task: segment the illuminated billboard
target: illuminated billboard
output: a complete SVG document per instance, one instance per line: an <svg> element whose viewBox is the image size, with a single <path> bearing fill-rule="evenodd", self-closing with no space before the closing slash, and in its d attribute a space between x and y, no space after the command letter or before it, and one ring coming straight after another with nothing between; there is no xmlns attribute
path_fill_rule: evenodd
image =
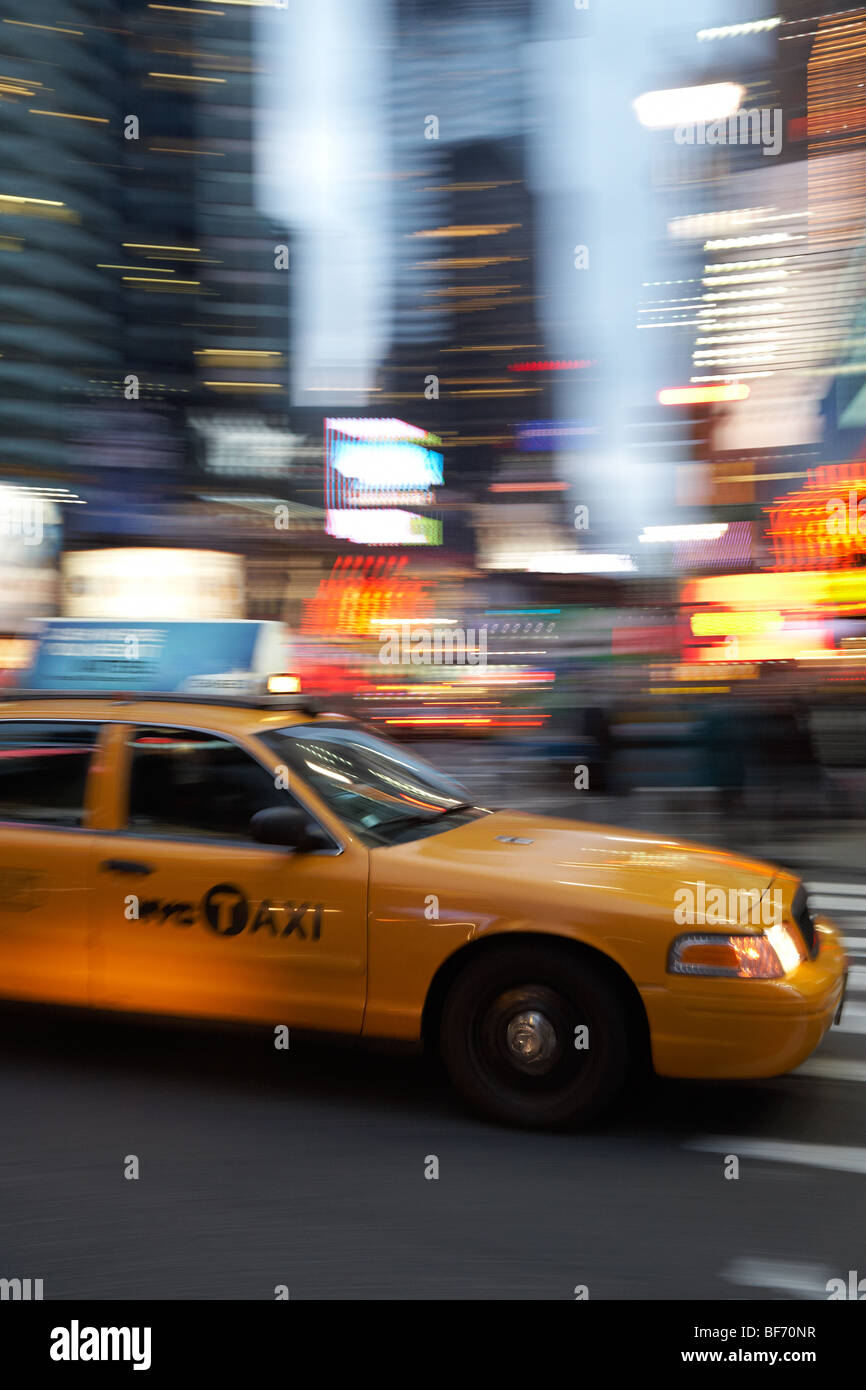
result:
<svg viewBox="0 0 866 1390"><path fill-rule="evenodd" d="M326 531L333 536L359 544L380 545L438 545L442 543L442 524L439 519L408 511L407 507L428 507L435 502L434 488L443 482L443 456L431 446L440 444L438 437L399 419L346 417L325 419L325 483Z"/></svg>
<svg viewBox="0 0 866 1390"><path fill-rule="evenodd" d="M214 551L160 547L72 551L63 556L61 601L63 616L78 618L173 620L236 619L243 618L245 589L243 559L237 555Z"/></svg>
<svg viewBox="0 0 866 1390"><path fill-rule="evenodd" d="M396 508L347 508L328 511L328 533L356 544L383 545L440 545L442 541L442 522L434 517L428 517Z"/></svg>
<svg viewBox="0 0 866 1390"><path fill-rule="evenodd" d="M341 493L355 495L362 499L366 491L390 491L398 502L405 490L424 491L432 501L432 487L443 482L442 456L428 449L409 443L384 443L371 447L370 442L354 441L341 438L334 443L331 464L336 476L335 482L338 499Z"/></svg>
<svg viewBox="0 0 866 1390"><path fill-rule="evenodd" d="M685 584L682 591L683 637L683 658L688 662L810 660L820 656L846 655L834 650L834 620L866 616L866 568L844 570L752 573L696 579Z"/></svg>

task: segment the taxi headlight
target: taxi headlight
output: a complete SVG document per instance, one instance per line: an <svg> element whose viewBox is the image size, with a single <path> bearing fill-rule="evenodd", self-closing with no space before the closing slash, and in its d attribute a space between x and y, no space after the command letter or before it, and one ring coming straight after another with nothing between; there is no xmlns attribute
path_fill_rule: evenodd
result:
<svg viewBox="0 0 866 1390"><path fill-rule="evenodd" d="M806 958L807 953L796 933L791 931L786 925L779 923L765 928L764 933L774 950L786 974L792 971Z"/></svg>
<svg viewBox="0 0 866 1390"><path fill-rule="evenodd" d="M785 925L778 924L766 928L762 934L701 935L692 933L675 938L670 950L667 968L669 973L698 976L763 979L778 979L794 969L803 960L803 952Z"/></svg>

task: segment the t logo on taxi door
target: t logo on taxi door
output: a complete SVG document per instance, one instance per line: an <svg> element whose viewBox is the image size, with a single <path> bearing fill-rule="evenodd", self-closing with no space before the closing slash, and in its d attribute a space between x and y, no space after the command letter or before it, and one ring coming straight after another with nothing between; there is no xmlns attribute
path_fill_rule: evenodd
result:
<svg viewBox="0 0 866 1390"><path fill-rule="evenodd" d="M209 889L202 900L202 913L209 927L219 935L234 936L243 931L247 923L249 910L247 900L243 893L232 885L223 882Z"/></svg>

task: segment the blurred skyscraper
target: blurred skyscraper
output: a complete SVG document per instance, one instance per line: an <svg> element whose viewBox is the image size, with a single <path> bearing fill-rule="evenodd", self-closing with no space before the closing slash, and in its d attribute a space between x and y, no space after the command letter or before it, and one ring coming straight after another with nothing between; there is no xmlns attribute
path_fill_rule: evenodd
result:
<svg viewBox="0 0 866 1390"><path fill-rule="evenodd" d="M54 0L36 15L23 0L9 0L0 27L0 372L0 418L6 479L34 478L79 489L87 505L67 511L67 539L103 542L120 538L191 540L201 531L214 543L244 542L246 532L274 539L273 502L286 497L298 439L288 428L290 250L286 225L273 224L256 210L253 115L256 56L252 10L245 6L173 6L134 0Z"/></svg>
<svg viewBox="0 0 866 1390"><path fill-rule="evenodd" d="M97 379L121 375L121 304L111 273L100 269L101 263L114 260L121 234L123 146L117 122L123 37L104 28L107 10L101 0L63 0L41 7L9 0L0 23L0 412L5 479L65 478L69 471L69 439L74 407L98 388Z"/></svg>

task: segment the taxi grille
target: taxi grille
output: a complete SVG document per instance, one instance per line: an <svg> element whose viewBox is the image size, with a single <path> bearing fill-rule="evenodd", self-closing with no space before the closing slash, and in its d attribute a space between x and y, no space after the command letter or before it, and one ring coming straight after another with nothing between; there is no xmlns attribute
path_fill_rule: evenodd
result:
<svg viewBox="0 0 866 1390"><path fill-rule="evenodd" d="M809 908L807 894L805 888L801 885L797 890L793 899L791 912L793 921L800 932L810 958L814 959L817 954L818 944L817 934Z"/></svg>

